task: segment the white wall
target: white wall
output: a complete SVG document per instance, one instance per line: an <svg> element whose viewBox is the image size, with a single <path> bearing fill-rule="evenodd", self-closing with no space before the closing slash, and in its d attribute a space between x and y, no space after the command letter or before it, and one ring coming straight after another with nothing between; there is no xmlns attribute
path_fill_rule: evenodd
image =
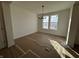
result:
<svg viewBox="0 0 79 59"><path fill-rule="evenodd" d="M37 15L23 8L18 6L14 3L11 3L10 7L11 9L11 15L12 21L13 33L14 39L27 35L33 33L37 31ZM28 7L29 7L29 6L28 5Z"/></svg>
<svg viewBox="0 0 79 59"><path fill-rule="evenodd" d="M13 44L14 46L13 34L12 29L12 25L10 12L10 5L9 4L11 3L7 2L4 2L2 3L3 9L4 18L6 30L7 34L6 32L7 35L8 47L12 46Z"/></svg>
<svg viewBox="0 0 79 59"><path fill-rule="evenodd" d="M66 37L67 33L68 25L69 21L70 9L66 9L64 10L63 10L55 12L44 14L46 15L50 15L48 16L52 15L56 15L57 13L58 17L58 27L56 31L54 30L49 30L51 31L43 29L42 28L42 20L39 19L38 22L38 31L42 32L49 33L56 35L62 36ZM39 14L38 16L40 16Z"/></svg>

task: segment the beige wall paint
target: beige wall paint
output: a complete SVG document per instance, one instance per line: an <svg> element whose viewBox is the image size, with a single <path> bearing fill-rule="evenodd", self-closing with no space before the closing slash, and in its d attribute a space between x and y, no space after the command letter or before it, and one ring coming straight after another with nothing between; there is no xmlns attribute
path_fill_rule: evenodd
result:
<svg viewBox="0 0 79 59"><path fill-rule="evenodd" d="M4 19L6 28L7 35L8 47L12 46L13 45L14 45L13 35L12 28L11 18L10 11L10 5L9 4L11 3L7 2L3 2L2 4L3 8Z"/></svg>
<svg viewBox="0 0 79 59"><path fill-rule="evenodd" d="M42 28L42 20L39 19L38 22L38 31L42 32L49 33L56 35L62 36L66 37L67 33L68 25L69 19L70 9L66 9L64 10L63 10L55 12L44 14L46 15L50 15L48 16L52 15L56 15L57 13L58 17L58 28L55 32L55 30L49 30L51 31L43 29ZM38 16L40 16L39 14Z"/></svg>
<svg viewBox="0 0 79 59"><path fill-rule="evenodd" d="M21 7L13 3L12 2L10 6L11 12L12 24L13 30L13 34L14 38L13 36L14 39L30 34L33 33L37 31L37 15L25 9L24 9Z"/></svg>

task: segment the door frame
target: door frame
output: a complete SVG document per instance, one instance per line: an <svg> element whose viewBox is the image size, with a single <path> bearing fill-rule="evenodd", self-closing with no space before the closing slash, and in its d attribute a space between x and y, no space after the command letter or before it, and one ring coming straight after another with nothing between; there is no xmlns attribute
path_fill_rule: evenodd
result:
<svg viewBox="0 0 79 59"><path fill-rule="evenodd" d="M2 2L0 2L1 15L1 29L3 33L2 33L4 37L4 44L5 44L4 48L7 48L8 47L7 34L5 24L4 18L3 9Z"/></svg>

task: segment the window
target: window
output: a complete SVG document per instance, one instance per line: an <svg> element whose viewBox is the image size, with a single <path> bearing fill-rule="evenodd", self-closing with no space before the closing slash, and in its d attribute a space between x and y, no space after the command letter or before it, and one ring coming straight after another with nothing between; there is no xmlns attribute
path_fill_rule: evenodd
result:
<svg viewBox="0 0 79 59"><path fill-rule="evenodd" d="M58 15L51 15L49 19L49 16L43 16L42 23L42 28L44 29L57 30L58 19Z"/></svg>
<svg viewBox="0 0 79 59"><path fill-rule="evenodd" d="M57 30L58 19L58 15L53 15L51 16L50 17L50 29L55 30Z"/></svg>
<svg viewBox="0 0 79 59"><path fill-rule="evenodd" d="M43 29L48 29L49 17L50 16L43 16L43 24L42 22Z"/></svg>

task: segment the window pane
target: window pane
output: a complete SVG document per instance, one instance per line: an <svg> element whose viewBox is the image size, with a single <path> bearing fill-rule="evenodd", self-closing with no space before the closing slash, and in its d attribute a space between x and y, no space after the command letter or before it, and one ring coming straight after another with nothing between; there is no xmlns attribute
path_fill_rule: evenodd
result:
<svg viewBox="0 0 79 59"><path fill-rule="evenodd" d="M57 26L58 20L58 15L52 15L50 18L50 29L55 30L57 30Z"/></svg>
<svg viewBox="0 0 79 59"><path fill-rule="evenodd" d="M48 22L49 20L49 16L43 16L43 22Z"/></svg>
<svg viewBox="0 0 79 59"><path fill-rule="evenodd" d="M44 17L42 24L43 22L42 27L43 25L43 29L48 29L48 28L49 16L43 16L43 19Z"/></svg>
<svg viewBox="0 0 79 59"><path fill-rule="evenodd" d="M44 29L48 29L48 22L43 22L43 27Z"/></svg>

